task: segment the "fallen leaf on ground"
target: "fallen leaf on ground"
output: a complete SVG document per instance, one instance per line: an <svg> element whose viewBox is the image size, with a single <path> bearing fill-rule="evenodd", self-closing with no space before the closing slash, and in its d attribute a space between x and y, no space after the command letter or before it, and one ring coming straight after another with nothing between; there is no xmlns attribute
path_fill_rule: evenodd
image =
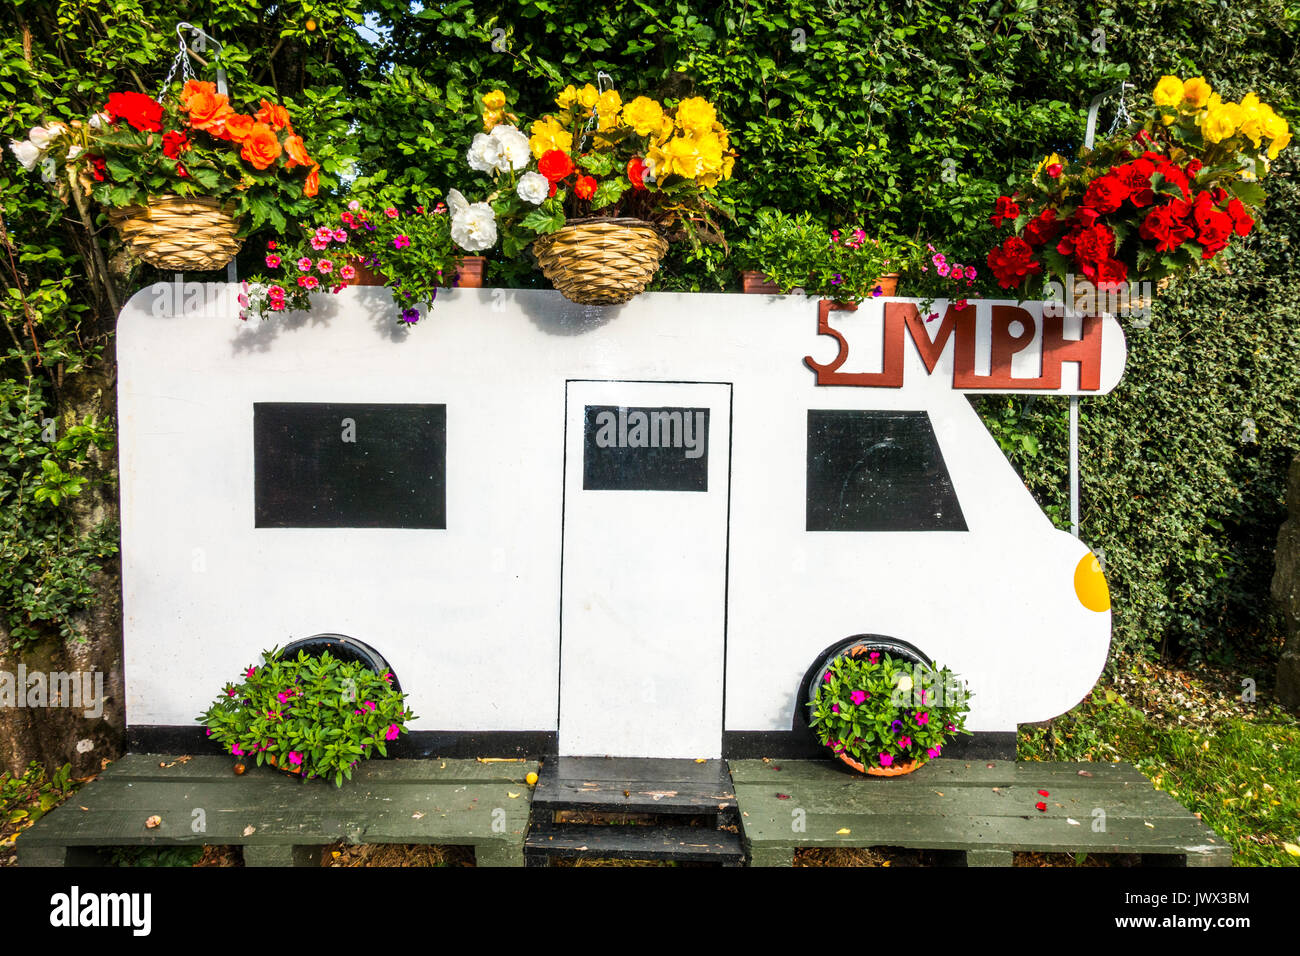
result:
<svg viewBox="0 0 1300 956"><path fill-rule="evenodd" d="M242 831L242 835L246 837L251 836L256 830L255 826L249 825Z"/></svg>
<svg viewBox="0 0 1300 956"><path fill-rule="evenodd" d="M162 820L160 816L154 815L148 818L145 823L146 828L153 829L161 825Z"/></svg>
<svg viewBox="0 0 1300 956"><path fill-rule="evenodd" d="M836 835L849 835L851 832L851 830L847 828L842 828L836 831Z"/></svg>
<svg viewBox="0 0 1300 956"><path fill-rule="evenodd" d="M422 811L417 811L412 814L412 818L417 820L422 819L426 814Z"/></svg>
<svg viewBox="0 0 1300 956"><path fill-rule="evenodd" d="M521 795L518 793L507 791L508 797L512 799L518 798Z"/></svg>

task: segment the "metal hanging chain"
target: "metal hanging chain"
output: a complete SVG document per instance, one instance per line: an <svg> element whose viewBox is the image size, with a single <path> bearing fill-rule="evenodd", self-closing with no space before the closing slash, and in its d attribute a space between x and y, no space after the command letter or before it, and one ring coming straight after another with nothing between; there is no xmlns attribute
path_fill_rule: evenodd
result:
<svg viewBox="0 0 1300 956"><path fill-rule="evenodd" d="M183 21L178 23L175 29L178 39L178 50L173 60L167 76L156 99L160 103L169 90L179 67L184 82L196 79L190 65L191 54L183 31L188 30L199 45L200 50L205 49L204 44L211 44L214 48L212 63L217 67L217 80L218 92L226 93L225 73L221 59L222 45L202 29Z"/></svg>
<svg viewBox="0 0 1300 956"><path fill-rule="evenodd" d="M1119 90L1119 99L1114 118L1107 135L1108 139L1121 129L1125 128L1132 122L1132 118L1127 108L1125 93L1127 89L1135 88L1134 84L1125 81L1121 83Z"/></svg>
<svg viewBox="0 0 1300 956"><path fill-rule="evenodd" d="M592 112L580 135L578 151L581 152L591 131L599 124L598 103L593 106ZM613 89L613 80L611 75L603 71L597 71L597 83L598 95Z"/></svg>

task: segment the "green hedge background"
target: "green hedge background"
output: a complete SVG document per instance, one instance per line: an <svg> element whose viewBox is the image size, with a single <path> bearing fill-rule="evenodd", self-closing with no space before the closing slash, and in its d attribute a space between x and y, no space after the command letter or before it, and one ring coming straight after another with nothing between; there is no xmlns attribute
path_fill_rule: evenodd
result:
<svg viewBox="0 0 1300 956"><path fill-rule="evenodd" d="M716 104L741 153L729 194L738 211L731 238L743 238L759 208L808 209L831 225L859 222L937 238L964 261L982 260L989 243L988 210L1012 174L1052 151L1070 154L1081 142L1090 97L1128 78L1143 98L1162 74L1203 75L1228 98L1253 90L1298 125L1300 6L1278 0L1153 2L856 2L849 0L708 3L454 2L416 6L391 0L285 0L279 3L19 0L0 15L0 134L6 142L45 120L83 116L118 88L155 93L174 53L176 21L199 23L222 40L235 101L284 100L324 169L323 190L351 181L408 195L470 183L462 155L478 124L478 95L500 86L521 115L544 111L563 82L593 82L597 69L610 72L624 95L707 96ZM1228 274L1185 281L1159 300L1150 329L1130 331L1128 376L1115 394L1083 403L1083 538L1104 555L1115 606L1114 649L1237 662L1275 656L1281 633L1268 598L1273 543L1283 515L1284 470L1299 445L1296 304L1300 299L1300 271L1290 265L1300 234L1294 146L1275 166L1267 212ZM111 438L97 423L111 413L113 306L157 276L128 262L108 229L96 234L112 288L86 279L93 250L72 215L6 153L0 164L0 203L14 246L17 276L0 249L5 337L0 384L0 621L14 647L45 640L77 640L77 618L94 600L94 570L112 571L116 537ZM998 396L977 401L986 421L1054 521L1067 523L1065 401ZM666 290L739 290L735 260L708 247L697 259L675 251L655 285ZM525 265L493 265L488 282L515 287L545 282ZM59 418L61 444L42 440L40 420Z"/></svg>

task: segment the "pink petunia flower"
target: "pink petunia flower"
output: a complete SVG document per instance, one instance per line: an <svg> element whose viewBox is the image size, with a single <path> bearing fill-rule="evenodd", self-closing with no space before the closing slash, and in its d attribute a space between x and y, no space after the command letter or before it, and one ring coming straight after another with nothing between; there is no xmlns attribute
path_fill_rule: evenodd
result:
<svg viewBox="0 0 1300 956"><path fill-rule="evenodd" d="M327 274L333 271L333 264L331 260L325 259L321 259L317 264L318 271L322 274Z"/></svg>
<svg viewBox="0 0 1300 956"><path fill-rule="evenodd" d="M317 251L321 251L327 248L330 241L328 238L324 239L318 236L314 236L310 239L310 243L313 249Z"/></svg>
<svg viewBox="0 0 1300 956"><path fill-rule="evenodd" d="M288 756L290 764L296 766L300 766L302 763L302 753L295 751L291 751Z"/></svg>
<svg viewBox="0 0 1300 956"><path fill-rule="evenodd" d="M256 667L251 666L246 670L245 675L246 679L253 677L256 671Z"/></svg>
<svg viewBox="0 0 1300 956"><path fill-rule="evenodd" d="M348 239L348 235L346 231L342 229L338 229L333 231L332 235L335 242L340 243L345 243Z"/></svg>
<svg viewBox="0 0 1300 956"><path fill-rule="evenodd" d="M278 255L270 254L265 257L265 263L267 268L274 269L279 268L282 260Z"/></svg>
<svg viewBox="0 0 1300 956"><path fill-rule="evenodd" d="M357 275L356 269L350 265L345 265L340 268L339 274L342 279L348 281L354 280Z"/></svg>
<svg viewBox="0 0 1300 956"><path fill-rule="evenodd" d="M360 203L354 199L347 204L347 208L352 211L356 211L360 209Z"/></svg>
<svg viewBox="0 0 1300 956"><path fill-rule="evenodd" d="M887 767L893 764L893 757L886 753L881 752L879 755L879 762L882 767Z"/></svg>
<svg viewBox="0 0 1300 956"><path fill-rule="evenodd" d="M304 287L308 289L315 289L320 285L319 280L314 276L306 276L303 280Z"/></svg>
<svg viewBox="0 0 1300 956"><path fill-rule="evenodd" d="M931 758L936 758L940 756L941 750L941 746L936 746L928 749L926 754Z"/></svg>
<svg viewBox="0 0 1300 956"><path fill-rule="evenodd" d="M305 257L305 256L296 261L296 265L299 271L304 272L308 272L312 269L313 263L310 257Z"/></svg>
<svg viewBox="0 0 1300 956"><path fill-rule="evenodd" d="M902 736L898 742L900 746L905 749L910 747L912 742L910 736Z"/></svg>
<svg viewBox="0 0 1300 956"><path fill-rule="evenodd" d="M915 722L919 725L927 725L929 718L928 712L921 712L915 715ZM925 694L924 690L921 694Z"/></svg>
<svg viewBox="0 0 1300 956"><path fill-rule="evenodd" d="M398 217L398 212L394 207L389 207L384 210L386 216L391 219L394 219Z"/></svg>
<svg viewBox="0 0 1300 956"><path fill-rule="evenodd" d="M389 741L397 739L400 733L399 727L395 724L391 724L385 734L385 739Z"/></svg>
<svg viewBox="0 0 1300 956"><path fill-rule="evenodd" d="M840 709L838 704L832 704L831 708L832 712L836 714L840 713Z"/></svg>
<svg viewBox="0 0 1300 956"><path fill-rule="evenodd" d="M239 744L233 744L231 751L232 755L239 756L243 756L246 754L242 749Z"/></svg>
<svg viewBox="0 0 1300 956"><path fill-rule="evenodd" d="M865 700L867 696L865 692L861 690L855 690L851 692L850 697L853 704L858 705L862 704Z"/></svg>
<svg viewBox="0 0 1300 956"><path fill-rule="evenodd" d="M398 249L404 248L410 246L410 238L404 235L398 235L393 240L394 247Z"/></svg>

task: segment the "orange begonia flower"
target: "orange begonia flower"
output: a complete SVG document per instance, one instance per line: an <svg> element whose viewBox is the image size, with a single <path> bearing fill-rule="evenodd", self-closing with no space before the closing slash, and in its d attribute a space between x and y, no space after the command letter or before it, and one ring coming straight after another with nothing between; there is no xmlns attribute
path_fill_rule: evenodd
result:
<svg viewBox="0 0 1300 956"><path fill-rule="evenodd" d="M300 136L292 134L286 137L283 145L288 157L286 164L287 170L299 165L310 165L314 162L306 152L303 140Z"/></svg>
<svg viewBox="0 0 1300 956"><path fill-rule="evenodd" d="M309 173L305 181L303 188L303 195L307 197L314 197L317 193L319 185L319 178L318 174L320 168L319 164L313 164L312 168Z"/></svg>
<svg viewBox="0 0 1300 956"><path fill-rule="evenodd" d="M278 138L270 126L256 122L242 143L241 158L248 162L256 169L263 170L272 165L281 154L282 148Z"/></svg>
<svg viewBox="0 0 1300 956"><path fill-rule="evenodd" d="M182 92L180 101L182 109L189 113L189 124L192 128L205 130L219 138L226 138L225 121L234 114L226 96L217 92L213 83L191 80L186 82Z"/></svg>
<svg viewBox="0 0 1300 956"><path fill-rule="evenodd" d="M236 143L242 144L251 132L254 126L254 118L244 114L233 113L225 119L224 127L229 139Z"/></svg>
<svg viewBox="0 0 1300 956"><path fill-rule="evenodd" d="M292 128L288 112L283 106L271 103L264 98L260 100L261 107L255 115L257 121L267 124L276 130L287 129L292 133Z"/></svg>

